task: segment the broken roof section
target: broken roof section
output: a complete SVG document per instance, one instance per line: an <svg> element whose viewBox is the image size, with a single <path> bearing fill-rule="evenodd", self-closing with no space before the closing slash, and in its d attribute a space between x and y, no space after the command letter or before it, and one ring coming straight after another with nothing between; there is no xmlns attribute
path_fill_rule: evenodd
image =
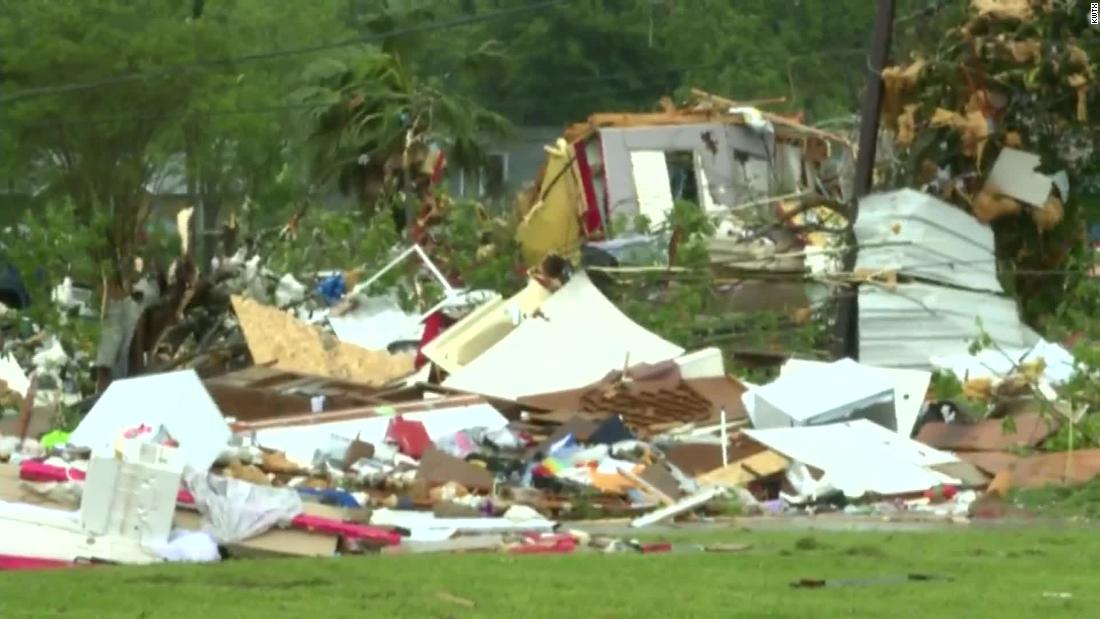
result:
<svg viewBox="0 0 1100 619"><path fill-rule="evenodd" d="M574 275L568 283L546 300L532 318L523 322L496 344L446 379L443 386L513 400L529 395L570 389L595 382L612 370L638 363L656 363L683 355L684 349L657 336L630 320L594 286L583 272ZM576 355L577 350L587 351L584 355Z"/></svg>
<svg viewBox="0 0 1100 619"><path fill-rule="evenodd" d="M267 366L253 366L248 368L205 379L204 385L223 413L237 421L247 421L280 416L360 407L364 406L392 404L395 400L393 391L384 391L369 385L327 377L288 372ZM410 394L407 399L418 399L420 394Z"/></svg>
<svg viewBox="0 0 1100 619"><path fill-rule="evenodd" d="M694 354L655 364L640 364L623 371L613 371L595 383L576 389L534 395L520 399L522 404L554 412L611 413L621 415L624 421L636 430L663 430L667 426L719 421L721 411L726 410L728 420L745 419L746 413L741 398L746 389L740 382L723 375L721 353L716 349L708 349L706 355ZM709 363L717 355L717 369ZM704 364L712 366L700 372Z"/></svg>
<svg viewBox="0 0 1100 619"><path fill-rule="evenodd" d="M851 151L846 138L801 124L797 120L765 112L699 91L692 105L677 109L668 104L664 112L645 114L594 114L585 122L570 126L555 146L548 148L548 162L536 177L534 193L519 206L520 228L518 235L528 266L536 266L550 252L574 259L583 241L610 238L613 222L645 217L653 230L662 226L676 199L695 201L708 213L720 218L730 215L730 210L763 198L809 192L843 201L845 191L839 178L827 178L821 165L835 148Z"/></svg>
<svg viewBox="0 0 1100 619"><path fill-rule="evenodd" d="M612 127L623 128L656 125L682 125L698 123L719 122L724 124L748 126L759 122L758 118L772 124L776 135L782 139L798 140L808 138L816 138L851 147L851 143L845 136L806 125L799 120L798 116L787 116L754 109L754 105L782 101L759 102L753 101L739 102L698 89L692 89L692 101L679 109L666 99L662 101L663 111L650 113L610 113L604 112L592 114L585 122L575 123L567 128L563 137L571 142L586 138L603 128Z"/></svg>
<svg viewBox="0 0 1100 619"><path fill-rule="evenodd" d="M253 367L205 379L203 384L223 414L242 427L252 423L268 423L277 420L291 420L306 416L369 408L385 408L408 404L441 402L449 398L475 395L429 383L417 382L407 386L379 388L359 383L325 377L292 373L262 366ZM521 406L516 402L486 398L510 417L518 417Z"/></svg>

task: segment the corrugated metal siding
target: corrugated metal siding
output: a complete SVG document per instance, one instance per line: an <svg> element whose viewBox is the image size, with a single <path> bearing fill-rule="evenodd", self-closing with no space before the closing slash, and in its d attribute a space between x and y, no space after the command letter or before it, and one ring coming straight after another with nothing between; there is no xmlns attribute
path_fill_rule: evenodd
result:
<svg viewBox="0 0 1100 619"><path fill-rule="evenodd" d="M931 358L964 355L983 330L1002 348L1030 348L1041 338L1020 321L1017 303L1004 295L996 274L993 231L963 211L929 195L909 189L869 196L860 201L860 215L855 227L859 248L856 269L897 270L899 276L924 279L933 283L902 283L892 291L878 285L864 284L859 293L860 362L886 367L931 369Z"/></svg>
<svg viewBox="0 0 1100 619"><path fill-rule="evenodd" d="M1039 336L1019 320L1017 306L1014 300L990 293L960 290L927 284L901 284L892 292L878 286L863 285L859 295L860 361L867 364L888 367L931 369L930 358L966 354L970 345L981 333L977 320L981 320L982 328L1003 348L1029 348L1039 341Z"/></svg>
<svg viewBox="0 0 1100 619"><path fill-rule="evenodd" d="M855 225L855 232L860 248L856 269L897 270L899 274L940 282L971 289L1002 293L1003 289L996 276L993 232L990 227L981 223L965 212L932 196L910 189L869 196L861 201L859 217Z"/></svg>

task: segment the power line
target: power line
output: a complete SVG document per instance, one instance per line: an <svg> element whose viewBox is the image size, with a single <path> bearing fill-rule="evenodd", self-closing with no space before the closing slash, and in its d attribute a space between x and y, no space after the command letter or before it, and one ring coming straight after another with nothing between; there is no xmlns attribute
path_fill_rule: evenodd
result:
<svg viewBox="0 0 1100 619"><path fill-rule="evenodd" d="M186 114L146 114L120 113L120 114L84 117L74 119L62 118L52 118L38 119L24 122L6 118L3 122L22 127L82 126L137 120L160 120L181 117ZM197 112L196 115L203 117L210 117L277 114L286 111L316 109L320 109L330 104L291 104L275 106L248 108L234 108Z"/></svg>
<svg viewBox="0 0 1100 619"><path fill-rule="evenodd" d="M120 113L120 114L75 118L52 118L24 121L8 118L3 121L19 127L81 126L138 120L160 120L182 117L178 114L146 114ZM212 117L277 114L297 110L304 111L329 108L331 103L305 103L247 108L229 108L195 113L202 117ZM570 93L557 97L556 101L573 101L603 96L623 96L644 94L654 91L651 86L638 86L627 88L612 88ZM536 102L545 101L545 96L531 96L529 97L515 97L499 100L497 104Z"/></svg>
<svg viewBox="0 0 1100 619"><path fill-rule="evenodd" d="M22 90L0 98L0 103L7 103L33 97L86 90L135 81L165 77L193 68L211 68L245 62L253 62L306 54L363 44L379 42L402 36L451 29L547 9L567 3L572 0L546 0L533 4L412 26L393 30L383 33L352 38L341 41L317 44L305 47L270 51L208 61L170 65L157 71L122 74L91 82L57 85Z"/></svg>
<svg viewBox="0 0 1100 619"><path fill-rule="evenodd" d="M54 126L79 126L133 120L157 120L178 117L178 114L137 114L128 112L119 114L74 118L50 118L25 121L9 118L3 121L21 127ZM646 77L675 75L686 71L712 69L727 66L727 62L695 63L666 67L642 76L635 73L620 72L593 76L566 76L561 81L567 83L601 84L613 82L632 77ZM275 114L290 111L328 108L330 104L313 104L305 103L249 108L233 108L200 112L199 116L210 117ZM636 86L592 89L555 96L556 101L573 101L583 99L613 96L630 96L651 93L655 87L651 84L640 84ZM789 63L802 58L815 57L821 58L854 54L863 52L862 48L840 48L791 55L787 57ZM541 95L506 97L495 100L496 107L512 104L545 101L545 96Z"/></svg>

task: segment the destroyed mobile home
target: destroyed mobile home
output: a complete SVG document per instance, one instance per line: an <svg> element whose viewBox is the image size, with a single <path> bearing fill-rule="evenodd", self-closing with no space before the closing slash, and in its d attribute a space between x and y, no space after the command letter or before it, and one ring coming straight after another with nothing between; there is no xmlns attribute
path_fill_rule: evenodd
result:
<svg viewBox="0 0 1100 619"><path fill-rule="evenodd" d="M1085 369L1067 351L1029 328L998 278L994 229L935 190L897 189L854 199L849 179L854 158L848 138L699 91L692 106L643 115L597 114L548 147L547 163L521 207L517 237L530 278L516 295L465 289L441 267L428 242L412 244L371 277L358 270L322 274L313 291L294 276L267 272L258 253L220 260L210 277L176 278L177 290L142 281L142 293L109 303L98 359L102 388L71 433L51 428L48 410L66 392L61 368L73 363L56 337L35 336L32 355L0 357L6 416L0 430L0 566L31 567L89 561L140 564L168 561L218 561L227 556L489 551L525 554L600 551L659 552L670 548L585 533L609 522L626 530L730 516L788 517L825 512L961 520L986 514L986 497L1053 482L1084 482L1100 475L1100 449L1025 454L1086 414L1065 404L1059 390ZM597 248L628 264L631 244L656 246L671 270L677 242L669 213L682 200L696 203L717 230L707 243L712 268L751 282L755 273L784 272L813 300L851 290L858 301L858 328L847 335L852 353L831 361L787 358L776 380L756 386L734 376L724 351L710 346L691 351L635 323L608 298L586 265L584 249ZM444 292L409 313L391 295L373 296L372 285L401 265ZM936 400L936 374L957 377L968 399L990 403L971 423L954 413L965 403ZM1007 148L984 175L1007 191L1025 153ZM150 307L165 297L175 326L154 328ZM1064 183L1052 176L1028 203L1042 203ZM180 225L187 256L186 212Z"/></svg>

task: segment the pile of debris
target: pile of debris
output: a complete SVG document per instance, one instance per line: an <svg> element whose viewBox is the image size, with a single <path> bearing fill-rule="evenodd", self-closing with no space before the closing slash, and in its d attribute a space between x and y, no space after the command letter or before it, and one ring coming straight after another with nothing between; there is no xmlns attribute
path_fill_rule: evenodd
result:
<svg viewBox="0 0 1100 619"><path fill-rule="evenodd" d="M24 561L147 563L166 560L210 561L255 554L318 556L367 552L501 551L518 553L669 550L610 538L599 532L639 529L670 520L718 518L737 510L774 515L834 510L967 516L979 491L998 473L1000 486L1030 484L1037 458L1016 458L1008 452L1014 439L1031 446L1054 430L1024 412L1014 437L990 435L982 424L927 423L931 371L869 367L847 359L831 363L791 360L774 383L753 387L727 375L721 352L713 348L690 352L640 327L620 312L581 270L555 286L535 280L510 299L495 295L434 335L419 317L381 312L331 316L338 338L282 309L234 294L229 301L253 366L203 377L191 369L114 380L71 434L55 431L33 440L18 436L0 440L0 555ZM1045 372L1031 369L1026 382L1047 393L1063 368L1048 358ZM391 352L390 344L408 339L419 328L416 350Z"/></svg>

